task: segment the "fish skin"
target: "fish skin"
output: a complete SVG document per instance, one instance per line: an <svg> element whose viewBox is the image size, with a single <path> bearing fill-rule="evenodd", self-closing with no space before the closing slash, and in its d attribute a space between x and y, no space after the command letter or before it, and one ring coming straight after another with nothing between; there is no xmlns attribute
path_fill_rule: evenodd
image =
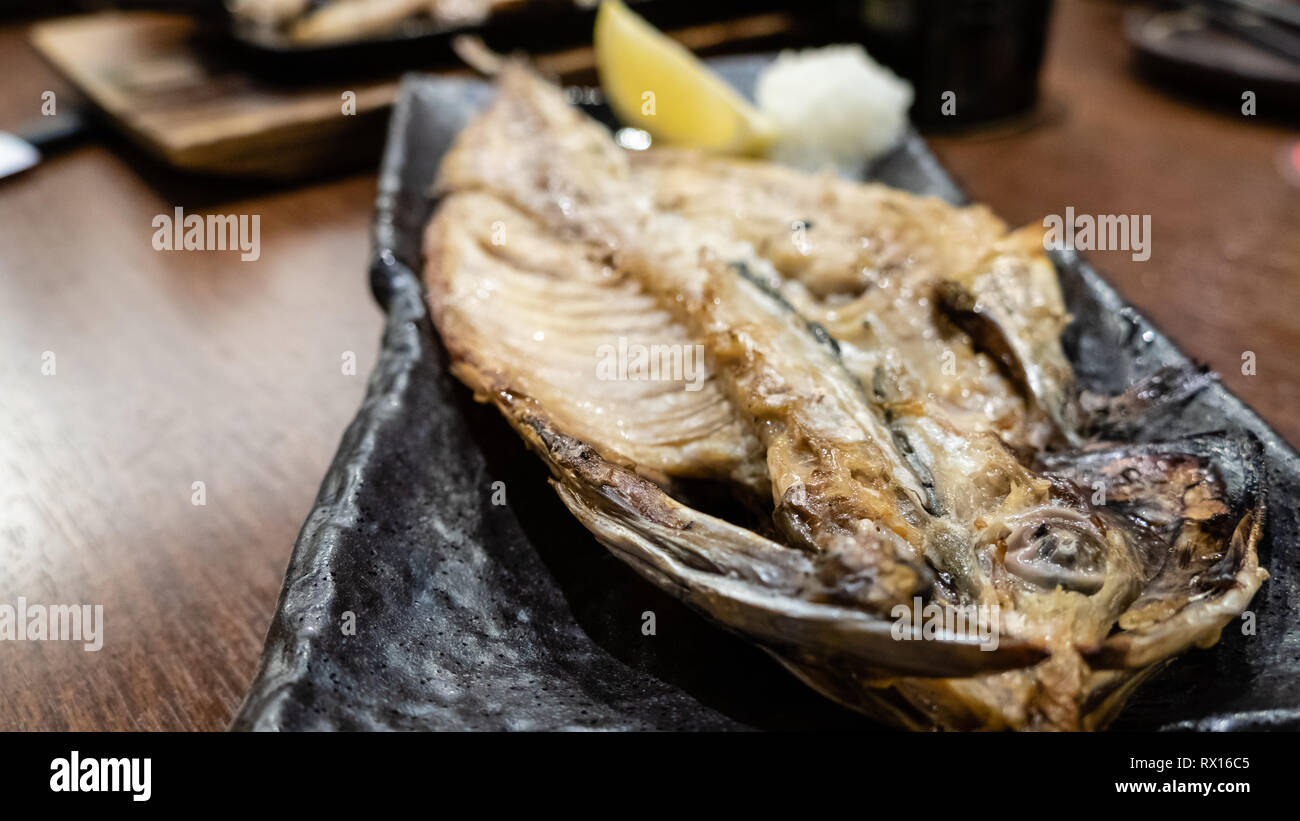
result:
<svg viewBox="0 0 1300 821"><path fill-rule="evenodd" d="M655 162L630 161L603 129L568 107L558 92L520 66L503 71L496 103L466 129L441 168L437 190L443 200L426 235L426 282L435 320L462 379L501 412L551 467L562 500L599 540L657 584L764 646L805 682L850 707L910 729L1099 729L1115 716L1132 689L1179 651L1211 642L1266 578L1255 557L1263 512L1250 480L1236 481L1214 439L1169 444L1154 462L1133 445L1099 456L1099 446L1046 454L1038 465L1027 461L1046 441L1031 431L1045 418L1060 439L1081 443L1068 363L1060 352L1059 333L1067 320L1053 272L1044 270L1026 232L1007 234L972 211L987 239L969 258L894 272L915 299L932 298L936 327L945 310L964 311L995 331L1010 354L999 357L1008 370L1022 359L1023 405L1007 400L1010 424L973 424L965 410L933 392L920 345L894 363L871 356L892 339L831 314L864 297L813 268L793 266L726 220L667 206ZM598 428L582 427L546 383L502 353L491 362L473 311L461 311L450 294L466 263L448 248L475 232L461 206L475 197L523 214L550 243L619 272L671 315L681 337L705 345L716 384L740 432L713 471L738 486L757 474L770 483L771 513L784 538L779 542L692 509L671 498L673 476L704 463L692 457L673 468L670 453L649 469ZM933 641L903 642L887 637L888 613L916 594L933 603L998 605L1007 613L1000 648L988 654L950 633ZM1164 482L1117 484L1118 495L1100 503L1089 498L1087 477L1106 472L1097 460L1128 458L1165 477ZM987 396L1011 396L975 338L949 335ZM945 214L892 192L886 212ZM1212 557L1195 579L1173 571L1191 554ZM1163 510L1160 528L1136 515L1137 511ZM505 268L528 268L532 253L510 259ZM679 153L669 165L678 175L690 157Z"/></svg>

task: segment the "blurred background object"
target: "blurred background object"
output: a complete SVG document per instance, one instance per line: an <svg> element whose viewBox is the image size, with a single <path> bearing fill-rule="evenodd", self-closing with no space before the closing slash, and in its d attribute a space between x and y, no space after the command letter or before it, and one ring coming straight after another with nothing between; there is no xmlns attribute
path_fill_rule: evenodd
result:
<svg viewBox="0 0 1300 821"><path fill-rule="evenodd" d="M19 173L36 165L41 160L43 151L58 147L77 138L90 129L89 116L78 107L65 104L62 110L48 116L42 115L16 127L12 132L0 131L0 179Z"/></svg>
<svg viewBox="0 0 1300 821"><path fill-rule="evenodd" d="M382 137L383 121L402 70L463 70L452 45L456 37L471 33L496 52L528 51L542 67L572 83L596 85L589 46L595 3L590 0L477 0L461 7L474 12L450 16L434 1L393 5L382 0L69 0L42 7L45 13L114 8L119 9L46 21L32 28L35 47L132 141L173 167L205 173L290 179L374 162ZM1033 109L1051 4L1048 0L832 0L811 6L775 0L629 0L638 13L703 55L859 41L879 60L913 82L917 92L912 118L925 127L964 125L1009 117ZM360 16L331 18L329 35L307 37L296 23L332 8ZM355 117L339 117L343 94L353 93Z"/></svg>
<svg viewBox="0 0 1300 821"><path fill-rule="evenodd" d="M186 16L145 12L126 12L66 17L34 24L29 37L39 53L96 106L104 118L142 149L176 169L212 174L270 179L290 179L369 165L380 149L389 106L396 91L396 79L286 87L256 78L213 44L196 36L196 21Z"/></svg>
<svg viewBox="0 0 1300 821"><path fill-rule="evenodd" d="M836 0L831 17L832 30L843 40L849 34L860 41L874 58L914 83L916 95L911 118L924 126L962 126L1010 117L1030 110L1038 100L1039 79L1052 4L1051 0Z"/></svg>
<svg viewBox="0 0 1300 821"><path fill-rule="evenodd" d="M1230 109L1244 105L1243 94L1250 92L1255 113L1271 118L1300 118L1300 3L1263 0L1200 1L1141 5L1129 11L1125 18L1125 35L1134 46L1141 75L1179 94Z"/></svg>
<svg viewBox="0 0 1300 821"><path fill-rule="evenodd" d="M573 85L596 87L590 41L596 0L470 0L456 16L433 0L385 5L389 0L59 0L33 3L19 0L9 11L63 16L33 25L31 38L38 50L132 141L173 167L212 174L287 179L375 163L398 76L408 70L467 71L453 47L458 37L473 36L494 53L528 52L540 67ZM1043 121L1039 90L1053 0L826 0L813 4L776 0L627 0L635 11L703 55L854 42L915 86L911 120L931 134L987 126L1035 127ZM1129 7L1124 28L1143 76L1175 90L1235 108L1247 89L1261 114L1279 118L1300 110L1300 3L1278 0L1193 0L1139 5L1110 0L1088 1L1115 10ZM300 37L291 21L331 8L359 10L353 25L335 19L328 37ZM371 19L360 9L389 8L389 16ZM347 93L353 94L350 112L342 106Z"/></svg>
<svg viewBox="0 0 1300 821"><path fill-rule="evenodd" d="M534 0L534 17L499 25L495 20L397 32L350 41L301 46L250 39L223 16L211 14L213 0L120 0L118 6L204 8L206 13L185 15L135 10L61 16L32 25L29 38L36 49L104 115L103 119L152 156L177 169L216 175L285 180L373 165L379 155L387 114L403 70L468 71L452 48L457 36L482 36L488 47L509 51L527 43L538 67L571 82L595 84L594 60L590 46L593 11L566 1ZM694 50L707 54L772 49L795 41L803 27L797 14L755 11L783 4L766 0L710 0L692 3L679 0L641 0L635 7L653 12L654 20L677 24L671 33Z"/></svg>

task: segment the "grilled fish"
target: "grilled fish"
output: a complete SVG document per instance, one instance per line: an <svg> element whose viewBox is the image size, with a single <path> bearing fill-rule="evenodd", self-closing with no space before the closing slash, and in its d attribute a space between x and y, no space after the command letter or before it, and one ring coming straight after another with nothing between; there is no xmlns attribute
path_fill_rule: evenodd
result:
<svg viewBox="0 0 1300 821"><path fill-rule="evenodd" d="M500 412L550 467L561 500L599 540L653 582L764 647L802 680L849 707L909 729L1097 729L1109 723L1134 687L1182 650L1211 644L1267 577L1255 556L1263 510L1253 442L1214 435L1152 446L1090 441L1059 337L1069 318L1039 236L1010 229L982 206L960 208L886 188L681 150L627 151L523 65L503 70L495 102L466 128L443 162L435 188L439 204L425 235L426 288L432 314L458 377ZM747 514L709 512L694 497L701 483L735 494Z"/></svg>

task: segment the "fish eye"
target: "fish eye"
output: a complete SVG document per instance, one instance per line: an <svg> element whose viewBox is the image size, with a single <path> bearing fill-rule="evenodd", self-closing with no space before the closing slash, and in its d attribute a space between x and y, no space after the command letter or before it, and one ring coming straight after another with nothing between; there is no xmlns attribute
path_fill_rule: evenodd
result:
<svg viewBox="0 0 1300 821"><path fill-rule="evenodd" d="M1007 538L1004 565L1008 571L1025 581L1046 589L1060 588L1088 595L1096 594L1103 586L1105 580L1106 554L1100 536L1082 516L1077 521L1071 517L1050 516L1017 524Z"/></svg>

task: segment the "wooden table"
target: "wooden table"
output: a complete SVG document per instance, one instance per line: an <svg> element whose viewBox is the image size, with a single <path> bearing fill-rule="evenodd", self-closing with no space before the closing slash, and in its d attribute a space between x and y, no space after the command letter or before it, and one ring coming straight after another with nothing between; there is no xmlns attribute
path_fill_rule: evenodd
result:
<svg viewBox="0 0 1300 821"><path fill-rule="evenodd" d="M86 144L0 186L0 601L103 604L106 644L97 654L65 642L0 643L0 729L217 730L227 726L252 675L292 545L338 440L362 397L381 322L365 285L366 231L376 186L371 173L282 189L181 180L116 140ZM1288 186L1277 171L1277 155L1298 136L1280 126L1202 109L1168 97L1133 80L1114 5L1076 0L1058 3L1044 82L1054 115L1046 125L1013 135L935 139L936 150L974 195L1014 222L1037 222L1046 213L1152 213L1153 254L1144 264L1116 252L1091 255L1100 269L1192 355L1210 364L1292 442L1300 442L1300 191ZM176 207L261 215L262 258L241 263L231 254L154 251L151 219ZM25 45L23 25L0 26L0 124L11 125L36 116L42 90L68 91ZM1241 354L1257 354L1257 376L1241 375ZM341 359L349 350L357 356L356 376L343 373ZM192 504L195 481L205 482L206 505ZM41 373L46 351L55 354L55 374Z"/></svg>

